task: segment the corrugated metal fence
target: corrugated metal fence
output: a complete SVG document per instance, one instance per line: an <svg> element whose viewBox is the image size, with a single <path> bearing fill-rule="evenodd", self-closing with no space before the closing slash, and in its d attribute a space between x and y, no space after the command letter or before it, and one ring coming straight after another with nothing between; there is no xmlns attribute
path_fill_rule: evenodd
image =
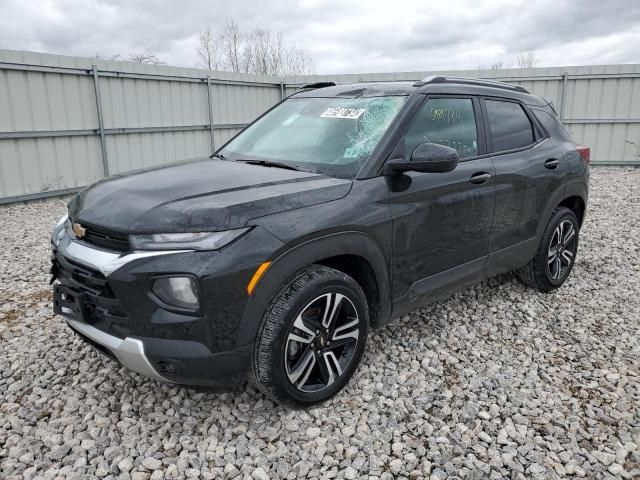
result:
<svg viewBox="0 0 640 480"><path fill-rule="evenodd" d="M516 83L552 101L575 139L592 147L594 162L631 163L640 161L640 65L495 70L322 76L280 78L98 60L94 59L0 50L0 203L40 197L74 190L109 175L205 155L234 135L246 124L302 84L326 80L338 82L363 81L416 80L433 73L490 78Z"/></svg>
<svg viewBox="0 0 640 480"><path fill-rule="evenodd" d="M129 63L0 50L0 203L61 193L87 185L105 176L205 155L234 135L246 124L282 98L283 90L278 78Z"/></svg>

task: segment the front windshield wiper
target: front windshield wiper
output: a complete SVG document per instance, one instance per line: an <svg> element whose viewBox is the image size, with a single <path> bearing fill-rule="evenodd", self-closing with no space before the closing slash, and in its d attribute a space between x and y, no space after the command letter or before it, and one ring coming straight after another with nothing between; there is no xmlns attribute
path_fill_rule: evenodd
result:
<svg viewBox="0 0 640 480"><path fill-rule="evenodd" d="M223 154L216 152L215 152L208 157L210 158L217 158L223 160L229 160Z"/></svg>
<svg viewBox="0 0 640 480"><path fill-rule="evenodd" d="M250 164L259 165L267 167L273 167L293 170L296 171L305 171L300 168L286 163L274 161L266 160L244 159L240 159L235 161Z"/></svg>

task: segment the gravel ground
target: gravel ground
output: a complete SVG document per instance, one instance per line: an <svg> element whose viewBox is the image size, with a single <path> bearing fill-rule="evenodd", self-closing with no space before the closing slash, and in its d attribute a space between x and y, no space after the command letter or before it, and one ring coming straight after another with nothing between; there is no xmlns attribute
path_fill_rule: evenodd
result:
<svg viewBox="0 0 640 480"><path fill-rule="evenodd" d="M347 389L329 403L309 410L288 410L271 402L251 388L239 393L214 394L160 384L119 368L71 335L61 318L52 316L48 283L48 232L65 209L62 199L0 208L0 478L223 478L321 478L542 479L574 476L592 478L640 478L640 186L640 169L593 169L590 208L582 236L578 261L570 279L560 291L546 295L524 288L510 275L498 277L399 319L371 336L362 366Z"/></svg>

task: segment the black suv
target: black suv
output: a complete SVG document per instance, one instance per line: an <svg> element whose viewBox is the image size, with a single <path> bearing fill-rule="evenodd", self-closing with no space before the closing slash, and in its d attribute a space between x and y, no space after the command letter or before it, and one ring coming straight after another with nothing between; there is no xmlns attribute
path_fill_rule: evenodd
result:
<svg viewBox="0 0 640 480"><path fill-rule="evenodd" d="M422 81L339 85L315 83L270 109L208 159L105 179L76 195L52 234L55 293L54 309L81 338L133 371L170 383L237 388L248 378L257 388L280 402L302 405L326 400L345 386L361 360L368 331L451 291L513 269L524 283L547 293L564 284L574 264L587 199L589 150L572 142L548 102L515 85L462 78L428 77Z"/></svg>

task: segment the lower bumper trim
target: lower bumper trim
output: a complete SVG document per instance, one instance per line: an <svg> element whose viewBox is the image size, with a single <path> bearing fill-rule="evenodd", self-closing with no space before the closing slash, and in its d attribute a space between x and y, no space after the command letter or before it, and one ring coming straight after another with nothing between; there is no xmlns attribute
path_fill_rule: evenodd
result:
<svg viewBox="0 0 640 480"><path fill-rule="evenodd" d="M86 337L109 350L123 366L139 374L164 382L169 382L169 380L160 375L153 367L145 354L143 341L128 337L123 339L110 335L92 326L69 318L65 318L66 321L70 327Z"/></svg>

